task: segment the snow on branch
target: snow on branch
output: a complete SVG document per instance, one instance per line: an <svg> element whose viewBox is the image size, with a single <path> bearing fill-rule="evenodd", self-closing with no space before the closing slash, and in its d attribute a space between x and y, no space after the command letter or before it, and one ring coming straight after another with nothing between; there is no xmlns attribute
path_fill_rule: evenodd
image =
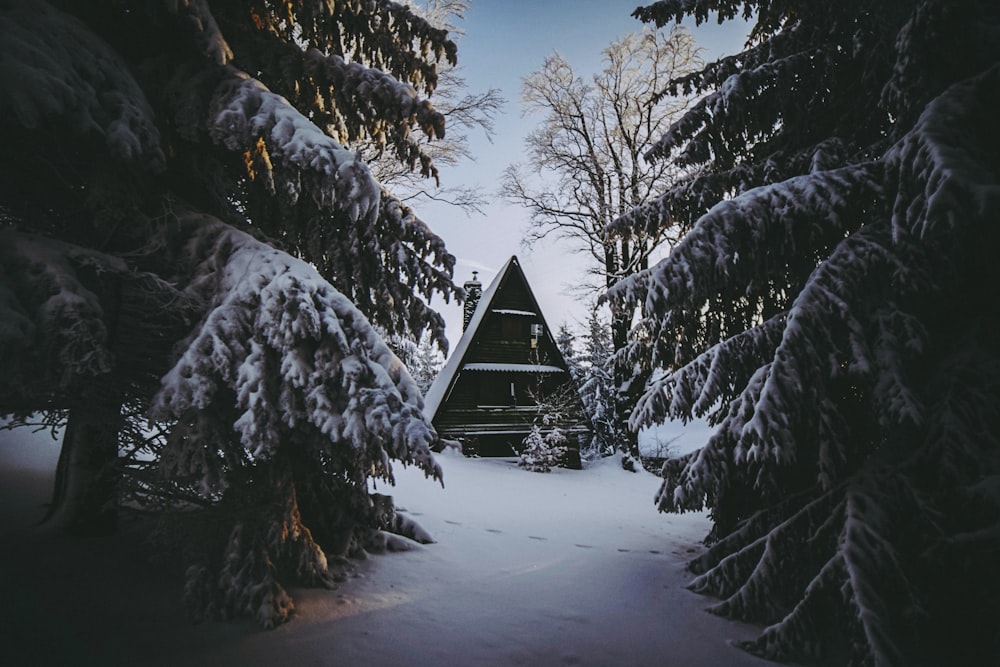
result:
<svg viewBox="0 0 1000 667"><path fill-rule="evenodd" d="M452 281L455 259L447 250L443 241L406 205L383 189L378 214L373 222L363 220L339 228L336 234L331 234L329 220L321 215L309 219L310 233L317 240L307 255L324 275L331 276L331 283L354 302L370 319L391 333L410 333L417 339L426 328L442 350L447 348L443 318L429 306L437 294L447 301L462 294Z"/></svg>
<svg viewBox="0 0 1000 667"><path fill-rule="evenodd" d="M799 555L808 567L800 569L799 575L807 573L812 578L801 583L801 599L755 640L742 645L749 651L772 660L816 661L832 648L818 645L814 639L813 619L833 615L837 606L844 604L845 622L854 629L853 639L860 645L850 646L852 653L870 656L875 664L901 664L903 652L898 642L900 624L920 613L920 603L905 573L912 568L901 557L897 542L907 529L919 534L921 522L931 519L922 512L923 506L909 480L898 471L868 470L857 475L847 484L827 492L795 513L778 528L791 527L799 541L810 545L809 553ZM834 502L837 509L817 516L809 509ZM779 586L788 574L771 571L765 574ZM828 532L831 527L840 527L832 539ZM746 614L733 617L747 619Z"/></svg>
<svg viewBox="0 0 1000 667"><path fill-rule="evenodd" d="M408 3L379 0L368 2L320 2L296 3L294 17L290 20L282 7L265 20L271 30L285 33L285 40L294 37L329 53L351 54L354 58L380 69L396 73L400 79L409 81L429 94L438 86L438 65L446 62L452 66L457 65L457 44L449 38L448 28L438 26Z"/></svg>
<svg viewBox="0 0 1000 667"><path fill-rule="evenodd" d="M353 304L327 284L309 265L209 217L191 214L180 221L194 233L190 253L198 259L188 291L209 297L209 307L201 323L194 330L172 370L165 375L151 411L154 420L184 419L191 411L204 412L229 392L235 395L238 417L232 426L245 452L251 457L267 459L280 447L293 446L296 436L325 439L327 449L348 447L357 450L382 449L383 475L391 481L389 458L417 466L437 479L442 473L429 452L437 434L422 416L422 398L414 381Z"/></svg>
<svg viewBox="0 0 1000 667"><path fill-rule="evenodd" d="M343 104L343 108L368 118L370 123L377 119L379 126L408 126L415 122L428 137L442 139L445 135L445 117L426 99L420 99L414 87L399 81L386 72L354 62L349 62L337 55L325 55L317 49L311 48L304 53L304 73L325 85ZM387 138L384 132L379 132L374 138L376 145L383 148L386 144Z"/></svg>
<svg viewBox="0 0 1000 667"><path fill-rule="evenodd" d="M763 365L754 372L741 395L729 403L726 416L704 447L684 457L668 460L663 469L664 481L656 495L656 504L661 512L697 511L706 506L717 507L729 484L737 473L736 458L733 453L743 424L752 416L755 404L771 370L771 363Z"/></svg>
<svg viewBox="0 0 1000 667"><path fill-rule="evenodd" d="M104 311L97 296L82 283L77 272L80 265L91 264L103 271L124 271L124 266L119 260L61 242L9 231L0 231L0 348L3 369L17 369L20 354L35 355L46 372L36 373L64 388L76 378L100 375L110 370L112 362ZM27 382L29 378L5 371L3 382Z"/></svg>
<svg viewBox="0 0 1000 667"><path fill-rule="evenodd" d="M875 329L870 335L874 377L872 388L872 399L879 410L881 425L885 427L896 426L904 423L919 424L923 421L924 404L911 386L911 381L907 376L907 364L925 349L927 330L914 316L896 308L892 302L885 308L879 309L871 317Z"/></svg>
<svg viewBox="0 0 1000 667"><path fill-rule="evenodd" d="M637 276L623 280L609 290L608 297L631 305L644 301L646 312L668 313L663 322L671 323L670 310L679 307L697 311L710 296L744 286L763 273L778 271L804 251L817 252L835 243L863 220L862 213L880 191L881 164L865 163L792 178L781 183L752 189L733 199L720 202L699 219L694 229L681 240L667 258Z"/></svg>
<svg viewBox="0 0 1000 667"><path fill-rule="evenodd" d="M141 89L120 57L99 37L76 18L55 9L40 0L10 0L0 11L0 90L0 114L31 130L64 117L80 133L92 133L103 138L111 154L120 160L140 163L154 171L162 170L165 160L152 111Z"/></svg>
<svg viewBox="0 0 1000 667"><path fill-rule="evenodd" d="M713 170L729 169L752 156L756 145L769 139L782 124L783 118L788 115L787 105L796 103L803 71L817 72L817 62L828 60L830 54L811 45L801 51L751 68L742 69L731 75L713 92L704 96L674 124L667 131L643 156L650 161L671 158L674 164L689 167L712 163Z"/></svg>
<svg viewBox="0 0 1000 667"><path fill-rule="evenodd" d="M743 69L729 76L716 91L703 97L697 104L669 128L662 138L646 151L644 157L650 161L668 156L686 140L690 143L678 158L680 163L685 165L701 163L710 156L706 147L692 146L701 129L708 129L707 137L719 137L723 133L711 127L722 124L736 128L746 137L773 126L775 119L772 115L776 110L775 105L764 105L773 113L765 115L759 102L780 89L786 94L796 70L812 63L819 55L817 49L813 48L773 61L769 61L751 69ZM751 105L757 113L752 115L745 112Z"/></svg>
<svg viewBox="0 0 1000 667"><path fill-rule="evenodd" d="M293 205L303 191L311 193L316 206L323 209L344 211L352 221L369 218L377 214L380 198L380 189L366 165L352 152L346 149L324 133L282 97L269 91L264 85L240 71L228 67L230 75L221 81L214 92L209 108L208 130L213 141L229 149L250 155L266 152L265 159L254 161L260 165L275 166L285 195Z"/></svg>
<svg viewBox="0 0 1000 667"><path fill-rule="evenodd" d="M769 36L767 40L752 46L747 46L744 51L724 57L707 64L702 69L671 79L663 91L659 93L658 99L668 96L685 96L695 93L703 93L717 88L731 76L742 71L753 70L769 60L777 51L790 53L801 49L811 41L803 38L796 29Z"/></svg>
<svg viewBox="0 0 1000 667"><path fill-rule="evenodd" d="M661 422L665 419L689 419L695 416L702 417L715 407L719 401L729 401L745 387L752 372L771 357L781 339L786 317L783 313L713 346L679 369L653 380L637 404L630 418L629 426L635 430Z"/></svg>
<svg viewBox="0 0 1000 667"><path fill-rule="evenodd" d="M822 553L836 544L838 519L843 509L833 494L825 494L807 504L796 512L741 548L735 548L731 540L727 546L732 552L709 570L695 578L688 587L695 592L722 598L722 602L708 609L713 613L729 618L735 618L757 622L773 622L782 618L794 602L805 582L800 580L783 566L782 560L790 546L807 543L807 551L801 555L807 558L822 557Z"/></svg>
<svg viewBox="0 0 1000 667"><path fill-rule="evenodd" d="M969 127L991 127L995 106L988 102L990 95L1000 87L1000 64L977 76L955 84L928 104L912 129L885 156L889 181L896 187L896 195L892 203L893 236L897 239L904 235L954 244L960 240L954 236L965 220L959 213L966 210L975 219L984 219L983 213L1000 209L1000 188L995 177L996 155L984 147L981 134L967 131Z"/></svg>
<svg viewBox="0 0 1000 667"><path fill-rule="evenodd" d="M633 209L613 222L608 229L609 234L622 234L631 231L652 234L675 224L687 230L703 215L719 202L742 194L753 188L778 183L803 174L814 173L835 169L847 161L847 148L839 138L828 138L805 148L788 152L778 151L761 162L742 162L729 169L716 172L698 171L674 184L661 195Z"/></svg>
<svg viewBox="0 0 1000 667"><path fill-rule="evenodd" d="M218 65L225 65L234 58L233 53L221 32L209 7L207 0L164 0L167 11L181 18L185 25L196 35L196 39L203 53Z"/></svg>
<svg viewBox="0 0 1000 667"><path fill-rule="evenodd" d="M797 445L808 432L815 432L819 412L815 409L826 397L828 384L832 378L844 375L858 377L871 374L874 363L870 344L862 321L869 292L891 273L894 257L875 231L864 227L838 245L826 260L818 266L796 298L786 320L780 343L775 351L771 371L755 407L753 416L742 428L737 453L738 459L745 455L748 460L772 459L778 463L796 460Z"/></svg>
<svg viewBox="0 0 1000 667"><path fill-rule="evenodd" d="M462 293L452 280L456 259L447 249L445 243L425 222L416 215L414 210L387 192L383 192L379 221L380 225L385 227L387 233L380 233L381 239L393 239L383 252L386 269L395 273L397 280L392 283L398 287L398 294L393 290L392 297L400 303L411 302L408 312L410 330L416 334L424 326L429 326L433 337L444 344L444 337L442 317L427 306L436 293L441 294L447 304L452 297L458 298ZM413 297L414 293L421 296L427 302Z"/></svg>

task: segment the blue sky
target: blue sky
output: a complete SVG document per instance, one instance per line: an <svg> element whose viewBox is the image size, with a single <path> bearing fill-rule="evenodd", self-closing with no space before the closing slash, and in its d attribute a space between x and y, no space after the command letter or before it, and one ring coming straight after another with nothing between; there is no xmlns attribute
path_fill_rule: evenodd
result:
<svg viewBox="0 0 1000 667"><path fill-rule="evenodd" d="M483 135L472 136L472 149L477 161L442 172L442 184L478 184L491 194L498 190L501 173L512 162L522 161L524 138L539 119L523 115L519 101L521 79L539 68L545 58L556 50L569 61L579 75L586 77L600 69L603 49L620 36L643 29L643 24L629 16L638 4L637 0L473 0L462 25L465 33L459 39L459 65L471 91L499 88L507 101L498 117L492 144ZM484 284L489 282L512 254L517 254L551 327L558 327L564 320L571 325L586 318L586 306L568 293L566 288L581 281L586 266L557 241L546 242L526 251L520 244L528 218L524 210L497 200L481 215L469 216L448 206L420 205L417 212L446 242L450 250L458 259L455 281L461 284L477 269ZM719 26L714 23L691 28L707 59L741 50L748 26L738 21ZM453 348L461 334L461 309L456 304L433 304L448 320L448 335Z"/></svg>

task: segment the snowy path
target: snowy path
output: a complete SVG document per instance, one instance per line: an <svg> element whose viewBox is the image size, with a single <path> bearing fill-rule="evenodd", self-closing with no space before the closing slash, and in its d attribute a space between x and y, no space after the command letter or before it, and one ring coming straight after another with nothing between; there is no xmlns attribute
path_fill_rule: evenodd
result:
<svg viewBox="0 0 1000 667"><path fill-rule="evenodd" d="M87 545L69 560L52 548L36 554L30 544L8 556L47 571L35 587L13 585L16 594L35 596L26 615L14 623L38 634L40 642L66 642L43 647L39 664L55 664L70 655L76 664L241 665L647 665L768 665L732 647L728 641L751 636L754 630L714 617L703 610L710 602L683 589L692 576L682 569L709 525L702 515L665 516L655 513L651 499L658 482L653 475L625 473L611 461L584 471L524 472L505 460L470 460L448 455L442 457L447 488L443 490L413 470L398 471L398 487L387 492L434 536L437 542L408 552L373 557L359 568L357 575L334 591L296 590L297 616L291 623L266 633L247 623L188 625L182 621L176 594L143 563L109 563L99 546ZM118 577L118 593L110 593L102 585L107 578ZM83 578L62 570L66 565L84 573ZM11 435L0 432L0 449Z"/></svg>

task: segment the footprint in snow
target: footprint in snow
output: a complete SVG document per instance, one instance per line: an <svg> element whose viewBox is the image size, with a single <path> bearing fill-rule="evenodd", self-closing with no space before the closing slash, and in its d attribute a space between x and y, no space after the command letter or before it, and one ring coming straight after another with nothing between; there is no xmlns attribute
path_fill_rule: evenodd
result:
<svg viewBox="0 0 1000 667"><path fill-rule="evenodd" d="M497 529L486 529L486 532L495 533L493 534L498 534L502 533L502 531Z"/></svg>
<svg viewBox="0 0 1000 667"><path fill-rule="evenodd" d="M617 550L618 552L627 553L631 551L630 549L622 548L618 548Z"/></svg>
<svg viewBox="0 0 1000 667"><path fill-rule="evenodd" d="M662 553L658 550L649 550L649 553L652 554L659 554Z"/></svg>
<svg viewBox="0 0 1000 667"><path fill-rule="evenodd" d="M593 547L593 545L585 544L575 544L574 546L581 548L588 549L594 548Z"/></svg>
<svg viewBox="0 0 1000 667"><path fill-rule="evenodd" d="M448 520L444 520L445 523L458 526L462 525L460 522Z"/></svg>
<svg viewBox="0 0 1000 667"><path fill-rule="evenodd" d="M539 536L529 535L529 539L537 540L541 541L545 541L548 539L547 538Z"/></svg>

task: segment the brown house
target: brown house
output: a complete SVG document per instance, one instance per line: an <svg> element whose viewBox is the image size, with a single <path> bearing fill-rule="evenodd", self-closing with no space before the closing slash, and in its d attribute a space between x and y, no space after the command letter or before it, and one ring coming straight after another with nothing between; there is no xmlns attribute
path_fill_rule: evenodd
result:
<svg viewBox="0 0 1000 667"><path fill-rule="evenodd" d="M485 291L476 279L466 283L467 299L465 306L463 335L441 372L427 392L424 411L442 437L462 441L464 453L485 456L514 456L522 449L522 441L536 423L544 434L558 426L567 437L570 452L565 463L572 468L580 466L578 440L588 432L579 396L571 380L567 365L557 346L516 257L512 256ZM559 413L553 423L543 423L542 416Z"/></svg>

